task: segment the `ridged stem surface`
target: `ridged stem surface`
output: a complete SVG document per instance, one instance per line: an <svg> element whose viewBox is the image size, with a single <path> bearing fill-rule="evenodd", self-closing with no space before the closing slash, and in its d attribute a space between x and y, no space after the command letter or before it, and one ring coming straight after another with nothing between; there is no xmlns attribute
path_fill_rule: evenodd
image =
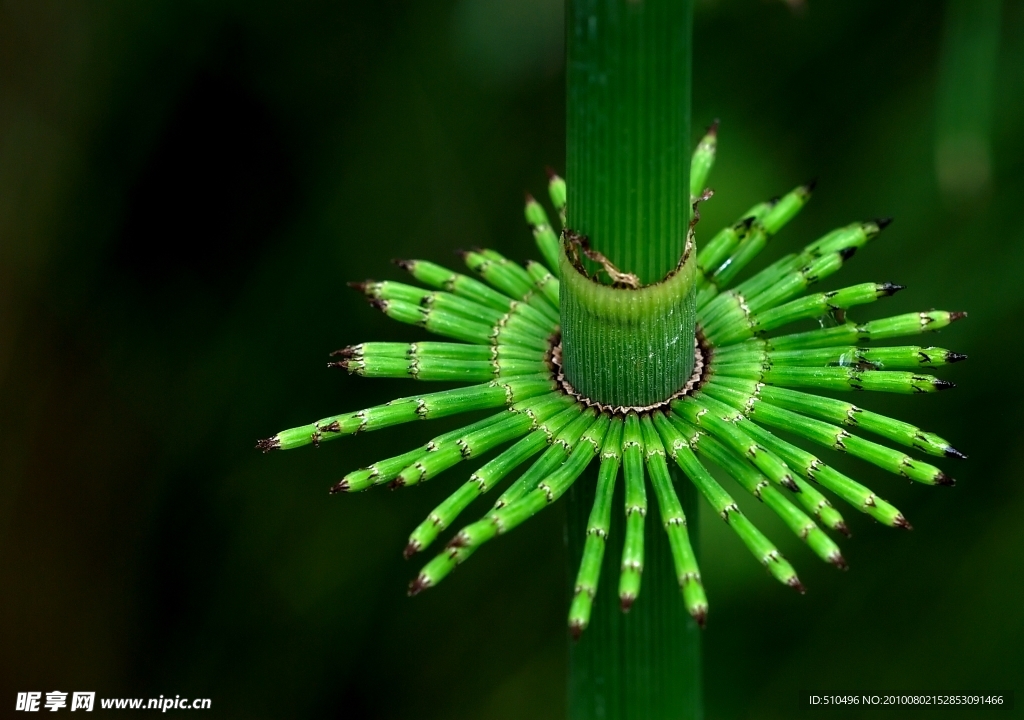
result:
<svg viewBox="0 0 1024 720"><path fill-rule="evenodd" d="M688 222L689 188L692 0L569 0L567 20L567 226L584 235L622 271L636 274L645 285L659 280L675 267L683 250Z"/></svg>
<svg viewBox="0 0 1024 720"><path fill-rule="evenodd" d="M561 272L562 359L565 376L577 391L603 404L645 406L665 399L683 387L692 371L695 316L692 257L681 268L689 220L691 31L693 0L569 0L567 14L567 228L583 236L621 272L635 274L643 287L639 290L604 287L578 273L563 254ZM569 716L572 720L689 720L702 717L700 631L686 611L664 529L654 507L645 525L645 558L641 592L627 615L620 611L617 589L625 532L621 477L591 623L570 649ZM597 477L593 470L572 487L568 504L569 557L573 574L581 558ZM695 489L680 474L672 475L696 537Z"/></svg>

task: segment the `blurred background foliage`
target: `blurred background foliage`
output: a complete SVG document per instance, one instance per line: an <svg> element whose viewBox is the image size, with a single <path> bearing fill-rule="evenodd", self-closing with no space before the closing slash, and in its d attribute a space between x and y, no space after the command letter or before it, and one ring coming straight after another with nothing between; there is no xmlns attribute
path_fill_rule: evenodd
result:
<svg viewBox="0 0 1024 720"><path fill-rule="evenodd" d="M535 254L521 216L522 191L544 192L544 165L561 166L564 155L561 3L556 0L459 0L432 3L40 2L0 3L0 687L5 705L23 690L96 690L100 696L210 696L217 717L556 718L564 717L567 581L561 508L488 548L440 588L409 601L404 586L418 566L400 559L407 533L468 469L412 490L329 498L325 489L347 471L433 435L441 423L375 433L306 451L259 456L252 443L276 430L410 392L409 383L362 380L324 369L327 352L364 339L415 339L417 331L382 320L343 281L401 275L387 259L416 256L452 264L455 246L490 245L518 259ZM861 463L855 474L903 509L916 530L895 533L847 511L855 537L843 546L852 569L844 575L818 562L770 518L752 510L796 564L810 592L801 599L768 579L711 512L701 518L702 563L712 608L705 640L709 718L788 718L799 690L1019 691L1024 657L1024 504L1018 372L1001 360L1024 356L1024 336L1013 328L1024 310L1024 4L999 1L808 3L798 12L780 2L720 0L699 3L695 34L694 131L721 117L720 158L699 234L705 237L755 202L818 176L817 198L765 254L773 258L842 223L886 214L897 221L830 285L889 279L910 288L871 313L943 308L970 311L970 319L927 341L971 355L945 374L961 388L938 396L857 398L942 433L972 458L953 467L957 489L914 487Z"/></svg>

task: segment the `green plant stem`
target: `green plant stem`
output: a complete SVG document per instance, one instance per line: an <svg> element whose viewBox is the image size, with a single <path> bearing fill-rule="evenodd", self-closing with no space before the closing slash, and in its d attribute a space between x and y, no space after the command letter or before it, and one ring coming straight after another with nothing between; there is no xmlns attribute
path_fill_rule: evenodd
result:
<svg viewBox="0 0 1024 720"><path fill-rule="evenodd" d="M621 270L636 274L645 285L658 281L676 266L684 246L689 217L691 54L692 0L569 0L567 18L567 145L568 227L586 236Z"/></svg>
<svg viewBox="0 0 1024 720"><path fill-rule="evenodd" d="M599 585L589 626L570 647L569 720L627 720L687 720L703 717L702 698L701 630L687 612L673 568L671 548L657 512L652 510L645 525L643 590L627 614L620 612L617 581L625 537L625 523L621 511L624 501L624 484L620 477L611 506L616 509L603 558ZM588 518L597 485L593 468L568 491L568 544L572 582L584 545ZM675 484L686 515L691 536L697 538L696 489L684 480Z"/></svg>
<svg viewBox="0 0 1024 720"><path fill-rule="evenodd" d="M695 326L694 250L683 264L690 205L690 156L691 0L569 0L567 18L567 228L583 236L621 272L634 274L644 287L638 290L601 285L579 273L563 255L560 267L563 370L567 379L580 394L607 405L645 406L665 399L682 388L692 372ZM652 507L644 532L643 588L627 615L620 612L617 583L627 526L621 509L613 515L590 624L570 650L569 716L574 720L642 718L646 720L676 720L702 717L700 639L697 625L687 612L659 512ZM569 556L573 574L582 556L596 483L596 470L572 486L568 504ZM673 470L692 536L696 537L696 490ZM623 508L623 482L616 483L614 508Z"/></svg>

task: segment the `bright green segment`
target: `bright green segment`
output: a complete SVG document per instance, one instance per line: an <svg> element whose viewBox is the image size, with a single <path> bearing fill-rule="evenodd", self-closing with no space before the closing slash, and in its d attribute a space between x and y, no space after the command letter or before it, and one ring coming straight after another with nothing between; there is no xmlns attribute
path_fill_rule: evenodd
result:
<svg viewBox="0 0 1024 720"><path fill-rule="evenodd" d="M559 215L561 223L564 227L566 216L567 188L565 180L552 171L549 175L549 196L551 201Z"/></svg>
<svg viewBox="0 0 1024 720"><path fill-rule="evenodd" d="M562 464L541 475L531 489L515 501L491 511L486 517L463 528L449 544L448 548L425 566L412 586L415 590L434 586L484 543L514 528L559 498L582 473L597 454L611 420L606 416L600 416L591 423Z"/></svg>
<svg viewBox="0 0 1024 720"><path fill-rule="evenodd" d="M534 489L541 480L563 463L588 428L594 423L595 412L589 409L583 411L555 436L550 446L533 465L516 480L496 501L495 508L501 508L515 502Z"/></svg>
<svg viewBox="0 0 1024 720"><path fill-rule="evenodd" d="M700 141L692 156L690 170L690 193L691 203L695 201L702 193L706 186L707 180L714 163L717 147L717 121L707 132Z"/></svg>
<svg viewBox="0 0 1024 720"><path fill-rule="evenodd" d="M709 473L686 443L680 443L681 436L660 413L659 429L662 439L671 450L674 459L716 512L733 530L759 562L780 582L802 590L801 585L793 568L781 555L776 548L742 513L733 499Z"/></svg>
<svg viewBox="0 0 1024 720"><path fill-rule="evenodd" d="M658 505L663 527L668 537L677 578L687 610L702 627L706 623L708 605L700 574L695 552L690 541L685 514L672 482L667 465L665 448L649 416L645 416L642 423L646 454L647 467Z"/></svg>
<svg viewBox="0 0 1024 720"><path fill-rule="evenodd" d="M738 314L730 313L720 316L714 325L705 328L705 336L717 343L733 343L777 328L796 321L827 316L840 317L842 311L854 306L872 303L879 299L893 294L901 287L889 284L866 283L836 291L810 295L761 311L756 304L747 304Z"/></svg>
<svg viewBox="0 0 1024 720"><path fill-rule="evenodd" d="M936 347L904 346L876 348L863 348L851 345L792 351L771 351L742 344L719 349L715 353L716 361L726 364L750 364L819 367L828 366L854 367L866 370L910 370L920 367L938 367L965 359L964 355Z"/></svg>
<svg viewBox="0 0 1024 720"><path fill-rule="evenodd" d="M560 241L549 221L543 206L532 197L528 195L526 201L525 216L532 229L535 241L550 271L554 273L558 273L558 260L560 252Z"/></svg>
<svg viewBox="0 0 1024 720"><path fill-rule="evenodd" d="M766 339L758 338L749 339L728 347L739 347L745 349L762 349L786 351L821 348L901 337L939 330L967 314L959 312L929 311L899 315L862 324L847 323L836 327L824 328Z"/></svg>
<svg viewBox="0 0 1024 720"><path fill-rule="evenodd" d="M745 304L747 298L753 298L765 292L826 255L836 254L849 256L877 235L882 227L877 221L853 224L834 230L808 245L801 253L787 255L720 296L717 291L724 284L711 282L714 278L708 278L708 284L703 285L698 295L698 310L701 322L706 324L725 308Z"/></svg>
<svg viewBox="0 0 1024 720"><path fill-rule="evenodd" d="M557 306L559 302L559 296L560 282L544 266L539 263L532 261L527 261L526 268L528 273L534 281L534 285L548 298L551 303Z"/></svg>
<svg viewBox="0 0 1024 720"><path fill-rule="evenodd" d="M374 485L391 483L395 486L414 483L427 478L419 477L410 483L407 476L415 471L429 472L432 476L463 459L479 455L495 445L522 434L530 428L541 426L553 415L573 405L561 394L548 394L532 398L513 405L507 410L461 428L436 437L420 448L349 473L331 491L351 492L363 490Z"/></svg>
<svg viewBox="0 0 1024 720"><path fill-rule="evenodd" d="M421 260L403 260L396 262L399 266L408 271L418 280L429 286L446 290L457 295L504 312L511 308L512 299L474 279L430 262Z"/></svg>
<svg viewBox="0 0 1024 720"><path fill-rule="evenodd" d="M819 367L767 366L755 364L733 364L724 362L715 364L713 369L714 377L726 376L788 387L800 387L839 391L862 390L905 394L928 393L950 388L953 384L933 376L901 371L864 370L848 367Z"/></svg>
<svg viewBox="0 0 1024 720"><path fill-rule="evenodd" d="M644 522L647 509L647 503L643 467L643 440L638 416L633 412L626 417L623 435L622 453L625 488L625 542L622 557L619 587L619 598L623 609L628 609L636 599L640 591L644 557Z"/></svg>
<svg viewBox="0 0 1024 720"><path fill-rule="evenodd" d="M817 457L779 438L759 425L735 414L728 408L723 408L718 412L732 416L736 425L741 425L746 433L780 458L808 481L815 482L833 492L855 508L870 515L879 521L890 526L909 526L905 519L897 509L880 498L864 486L821 462ZM702 402L717 407L714 400L705 396Z"/></svg>
<svg viewBox="0 0 1024 720"><path fill-rule="evenodd" d="M399 378L406 377L420 380L478 382L499 378L542 373L549 370L549 364L543 360L496 359L488 361L463 361L438 358L369 358L360 360L345 360L338 364L351 373L366 377L386 377Z"/></svg>
<svg viewBox="0 0 1024 720"><path fill-rule="evenodd" d="M350 413L329 417L314 423L280 432L269 441L273 449L290 449L311 444L317 444L340 436L378 429L416 420L443 417L454 414L503 406L552 391L557 386L548 374L497 381L463 388L397 399L389 403Z"/></svg>
<svg viewBox="0 0 1024 720"><path fill-rule="evenodd" d="M734 454L712 437L689 425L688 434L690 447L716 464L735 480L748 492L773 510L794 534L803 539L820 558L844 569L846 564L837 545L822 531L814 521L798 508L762 474L750 464ZM687 441L677 427L663 418L660 422L657 415L655 420L667 446L674 451L686 446ZM827 524L832 528L846 530L840 515L827 504L822 507L829 509L838 518Z"/></svg>
<svg viewBox="0 0 1024 720"><path fill-rule="evenodd" d="M792 474L784 461L757 443L745 432L729 420L712 413L692 396L673 402L671 407L675 413L688 422L706 430L737 454L748 459L775 483L793 491L797 490Z"/></svg>
<svg viewBox="0 0 1024 720"><path fill-rule="evenodd" d="M764 397L754 397L726 388L716 388L710 383L705 391L716 403L721 402L748 415L751 419L764 425L779 428L822 445L853 455L892 472L925 484L951 484L951 480L936 467L912 458L905 454L853 435L838 426L819 420L807 417L765 401ZM704 402L711 403L712 399L702 396Z"/></svg>
<svg viewBox="0 0 1024 720"><path fill-rule="evenodd" d="M702 264L704 280L701 284L701 289L708 288L698 305L702 305L720 289L725 287L764 249L771 237L793 218L810 198L811 190L810 186L800 186L769 207L758 207L746 216L756 218L741 230L738 224L735 238L725 237L716 245L714 253L708 253L704 256Z"/></svg>
<svg viewBox="0 0 1024 720"><path fill-rule="evenodd" d="M707 285L707 278L711 277L718 268L731 254L756 222L761 221L775 203L769 202L762 202L751 208L745 213L731 226L724 228L717 233L706 243L702 243L698 253L697 262L700 279L698 284L701 292L714 286ZM698 294L698 307L703 306L704 302Z"/></svg>
<svg viewBox="0 0 1024 720"><path fill-rule="evenodd" d="M468 267L483 277L492 285L510 297L528 303L554 322L558 322L557 308L544 294L535 292L534 281L526 270L492 250L466 251L462 255Z"/></svg>
<svg viewBox="0 0 1024 720"><path fill-rule="evenodd" d="M578 638L589 623L594 600L598 590L601 567L611 526L612 504L615 482L621 462L621 449L623 422L617 419L610 424L603 444L594 502L591 508L586 531L586 539L574 589L574 594L569 613L569 624L571 632Z"/></svg>
<svg viewBox="0 0 1024 720"><path fill-rule="evenodd" d="M913 425L866 410L847 402L784 388L762 385L754 381L720 377L704 387L706 392L732 404L743 401L744 411L754 397L776 406L805 415L851 427L859 427L888 439L932 455L963 458L962 454L941 437L933 433L924 431Z"/></svg>

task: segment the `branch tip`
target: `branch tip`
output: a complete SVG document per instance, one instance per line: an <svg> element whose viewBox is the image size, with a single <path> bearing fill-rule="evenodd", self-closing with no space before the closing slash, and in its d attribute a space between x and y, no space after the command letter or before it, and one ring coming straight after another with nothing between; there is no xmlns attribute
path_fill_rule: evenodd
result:
<svg viewBox="0 0 1024 720"><path fill-rule="evenodd" d="M575 619L569 623L569 632L574 642L579 640L585 627L586 627L581 620Z"/></svg>
<svg viewBox="0 0 1024 720"><path fill-rule="evenodd" d="M264 454L274 450L280 449L280 442L279 437L275 436L270 438L258 440L255 448L263 452Z"/></svg>
<svg viewBox="0 0 1024 720"><path fill-rule="evenodd" d="M955 311L949 313L949 322L951 323L967 317L967 312L961 311Z"/></svg>
<svg viewBox="0 0 1024 720"><path fill-rule="evenodd" d="M946 457L949 457L964 460L968 459L968 456L962 452L951 446L946 446L944 453Z"/></svg>
<svg viewBox="0 0 1024 720"><path fill-rule="evenodd" d="M420 573L414 580L410 582L407 593L409 597L414 597L424 590L432 586L428 577Z"/></svg>
<svg viewBox="0 0 1024 720"><path fill-rule="evenodd" d="M828 561L840 570L847 571L849 567L845 559L838 551L829 555Z"/></svg>

